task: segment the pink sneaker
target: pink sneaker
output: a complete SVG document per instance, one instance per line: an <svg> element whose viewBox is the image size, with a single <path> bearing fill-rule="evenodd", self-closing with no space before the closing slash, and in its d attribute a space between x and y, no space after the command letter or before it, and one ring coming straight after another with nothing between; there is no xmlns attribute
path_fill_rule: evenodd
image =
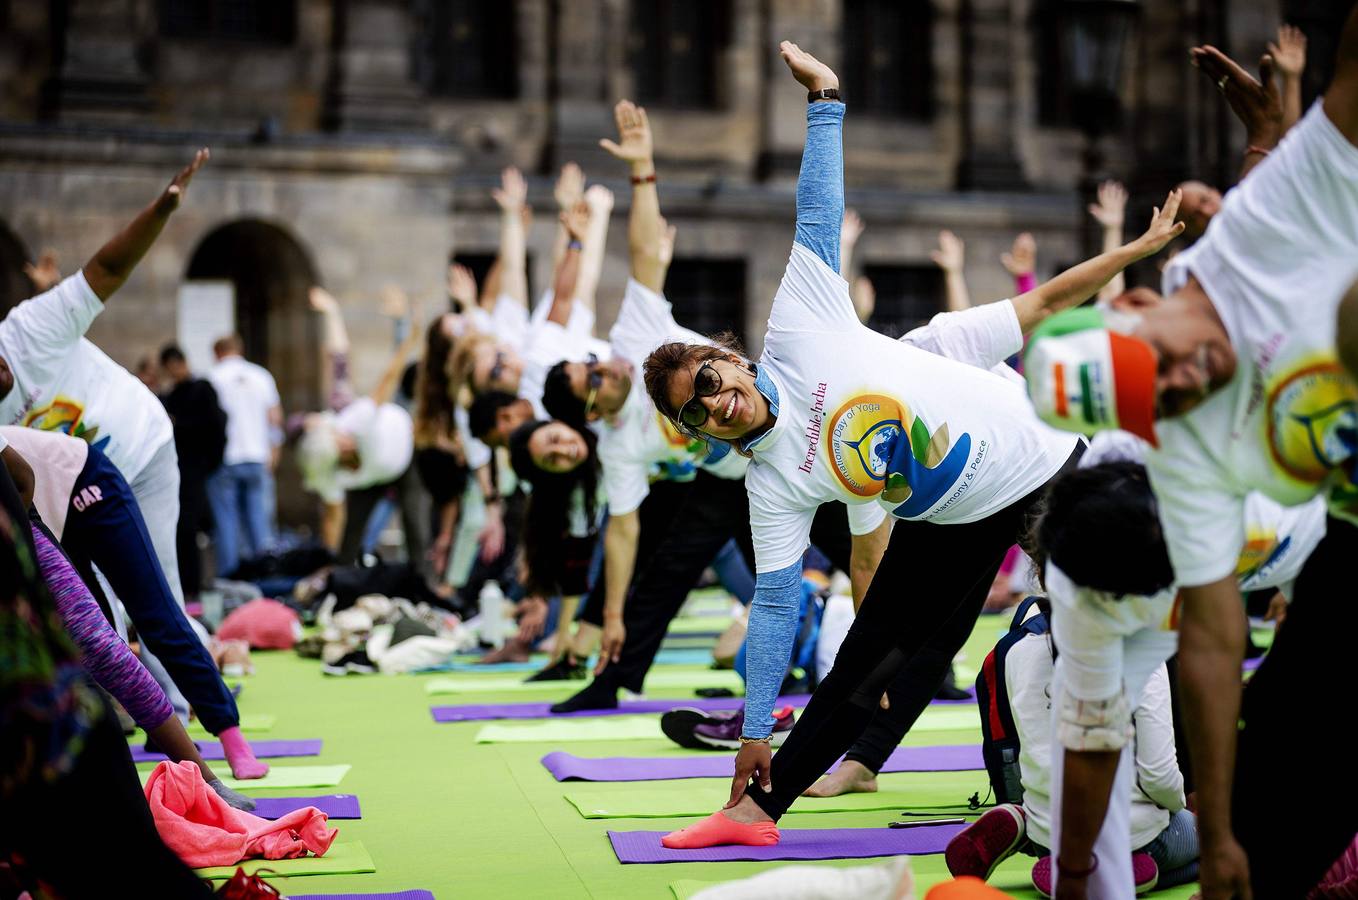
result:
<svg viewBox="0 0 1358 900"><path fill-rule="evenodd" d="M1021 808L1014 804L1001 804L988 811L952 839L945 851L945 861L953 877L968 875L987 880L998 865L1014 853L1026 835L1026 818Z"/></svg>
<svg viewBox="0 0 1358 900"><path fill-rule="evenodd" d="M1152 890L1158 885L1158 866L1148 853L1133 853L1131 858L1135 892L1139 896ZM1042 898L1051 898L1053 894L1054 867L1052 857L1044 856L1034 865L1031 875L1033 886Z"/></svg>

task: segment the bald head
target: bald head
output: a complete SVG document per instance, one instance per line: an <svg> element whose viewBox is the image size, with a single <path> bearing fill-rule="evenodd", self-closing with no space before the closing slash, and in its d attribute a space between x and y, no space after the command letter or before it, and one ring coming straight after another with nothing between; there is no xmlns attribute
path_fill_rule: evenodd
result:
<svg viewBox="0 0 1358 900"><path fill-rule="evenodd" d="M1191 240L1195 240L1203 234L1211 220L1219 210L1222 198L1220 191L1201 181L1191 180L1180 183L1176 188L1183 192L1177 219L1185 223L1185 236Z"/></svg>

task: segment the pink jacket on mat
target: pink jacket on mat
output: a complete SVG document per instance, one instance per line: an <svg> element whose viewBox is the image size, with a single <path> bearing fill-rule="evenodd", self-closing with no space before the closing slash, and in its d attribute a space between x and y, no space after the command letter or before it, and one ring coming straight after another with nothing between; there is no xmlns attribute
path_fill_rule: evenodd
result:
<svg viewBox="0 0 1358 900"><path fill-rule="evenodd" d="M177 763L163 761L154 770L145 786L145 794L161 839L190 867L229 866L249 858L282 859L305 856L309 851L320 857L327 852L339 831L326 827L327 816L312 806L298 809L275 821L266 820L231 807L206 784L198 766L188 760Z"/></svg>

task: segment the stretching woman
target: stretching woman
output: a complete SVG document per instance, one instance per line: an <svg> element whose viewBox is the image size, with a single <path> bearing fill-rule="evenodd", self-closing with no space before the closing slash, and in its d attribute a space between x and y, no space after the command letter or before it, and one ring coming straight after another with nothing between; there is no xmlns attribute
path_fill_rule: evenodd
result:
<svg viewBox="0 0 1358 900"><path fill-rule="evenodd" d="M1046 429L1036 420L1019 386L990 372L892 341L861 326L838 268L839 230L843 215L842 116L835 73L795 45L785 41L781 55L809 94L807 141L798 185L796 235L791 259L771 312L764 353L758 365L727 349L694 344L664 344L645 361L646 389L662 412L690 432L732 444L753 458L747 478L759 578L750 618L746 715L729 804L706 820L665 838L666 846L685 848L727 843L770 844L779 839L774 821L864 731L888 683L925 647L944 667L969 634L994 576L1048 480L1078 459L1084 441ZM850 504L856 554L881 553L882 522L888 510L898 521L841 652L773 764L768 740L773 705L795 629L801 556L816 506L834 499ZM1016 308L1061 306L1087 299L1127 264L1157 250L1177 232L1167 209L1144 238L1082 265L1013 301ZM945 672L920 673L915 692L931 696ZM906 585L929 604L910 604L896 596Z"/></svg>

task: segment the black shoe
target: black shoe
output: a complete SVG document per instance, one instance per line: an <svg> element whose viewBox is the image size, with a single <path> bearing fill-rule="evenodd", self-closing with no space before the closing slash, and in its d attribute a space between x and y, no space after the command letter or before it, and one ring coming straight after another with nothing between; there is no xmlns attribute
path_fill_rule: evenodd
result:
<svg viewBox="0 0 1358 900"><path fill-rule="evenodd" d="M717 718L697 709L682 707L668 711L661 716L661 727L664 735L680 746L689 749L705 750L710 749L709 745L698 740L694 734L695 726L714 723Z"/></svg>
<svg viewBox="0 0 1358 900"><path fill-rule="evenodd" d="M609 710L618 708L617 688L611 684L597 678L573 696L550 707L551 712L557 714L588 710Z"/></svg>
<svg viewBox="0 0 1358 900"><path fill-rule="evenodd" d="M540 682L574 680L584 680L587 676L585 664L581 662L573 663L566 656L558 661L526 678L524 682Z"/></svg>
<svg viewBox="0 0 1358 900"><path fill-rule="evenodd" d="M375 672L376 668L364 650L354 650L342 657L333 664L322 665L321 669L324 674L334 676L342 676L350 674L371 674Z"/></svg>

